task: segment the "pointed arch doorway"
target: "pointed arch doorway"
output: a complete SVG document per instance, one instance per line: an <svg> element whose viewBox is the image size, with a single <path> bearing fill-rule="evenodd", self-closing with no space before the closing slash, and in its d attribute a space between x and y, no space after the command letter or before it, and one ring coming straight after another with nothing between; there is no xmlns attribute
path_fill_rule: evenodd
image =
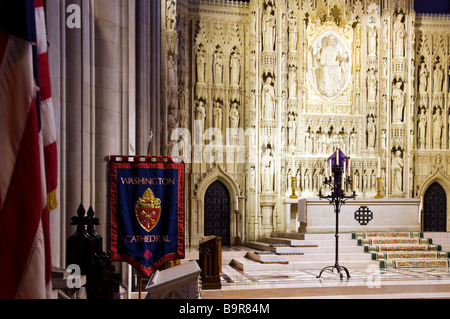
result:
<svg viewBox="0 0 450 319"><path fill-rule="evenodd" d="M204 203L204 235L209 236L213 235L222 237L222 246L230 246L230 216L231 202L229 192L226 186L221 181L215 181L206 190Z"/></svg>
<svg viewBox="0 0 450 319"><path fill-rule="evenodd" d="M446 232L447 228L447 197L444 188L437 182L432 183L425 193L424 198L424 218L423 231L428 232Z"/></svg>

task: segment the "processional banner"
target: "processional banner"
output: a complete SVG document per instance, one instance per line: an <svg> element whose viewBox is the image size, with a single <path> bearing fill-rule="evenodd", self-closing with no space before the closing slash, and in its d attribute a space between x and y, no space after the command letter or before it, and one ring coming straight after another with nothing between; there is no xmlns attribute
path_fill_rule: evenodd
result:
<svg viewBox="0 0 450 319"><path fill-rule="evenodd" d="M141 157L111 156L110 161L110 206L111 228L111 253L114 261L125 261L149 276L168 261L185 258L185 231L184 220L185 212L184 202L185 164L176 158L166 157Z"/></svg>

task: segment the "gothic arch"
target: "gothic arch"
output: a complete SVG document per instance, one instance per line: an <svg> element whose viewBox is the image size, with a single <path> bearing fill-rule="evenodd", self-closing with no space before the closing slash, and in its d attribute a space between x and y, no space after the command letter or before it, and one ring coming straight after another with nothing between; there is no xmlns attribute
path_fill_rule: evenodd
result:
<svg viewBox="0 0 450 319"><path fill-rule="evenodd" d="M197 206L197 214L200 227L199 231L203 234L204 230L204 213L205 198L206 192L213 182L220 181L228 190L230 197L230 233L231 243L236 236L236 214L234 213L236 206L236 197L240 197L240 190L238 184L224 171L220 165L216 165L216 167L202 179L198 186L197 190L196 195L198 201ZM243 218L241 218L239 225L242 225ZM241 231L242 233L242 227L240 227Z"/></svg>
<svg viewBox="0 0 450 319"><path fill-rule="evenodd" d="M426 192L430 186L436 182L442 186L445 191L447 199L447 231L449 231L450 215L450 181L447 176L446 176L442 173L440 169L438 169L431 177L424 182L420 188L418 193L420 198L424 197Z"/></svg>

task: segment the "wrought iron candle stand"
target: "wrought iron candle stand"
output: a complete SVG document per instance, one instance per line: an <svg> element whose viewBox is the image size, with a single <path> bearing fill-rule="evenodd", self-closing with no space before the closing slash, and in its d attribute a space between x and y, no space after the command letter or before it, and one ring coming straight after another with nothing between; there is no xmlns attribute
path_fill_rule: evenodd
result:
<svg viewBox="0 0 450 319"><path fill-rule="evenodd" d="M343 278L343 272L344 270L348 277L350 277L349 271L346 267L339 265L339 217L341 206L344 205L347 200L356 198L356 192L354 191L352 195L346 196L344 192L345 186L351 186L352 184L351 177L344 175L345 179L343 182L344 166L337 164L332 166L332 171L333 175L328 178L325 178L324 184L330 187L331 191L331 195L323 196L321 190L319 193L319 199L327 199L329 203L334 205L335 215L336 215L335 248L335 266L328 266L321 270L321 271L317 278L320 278L324 270L328 270L332 272L336 269L340 276L341 281ZM339 156L339 152L336 152L337 156Z"/></svg>

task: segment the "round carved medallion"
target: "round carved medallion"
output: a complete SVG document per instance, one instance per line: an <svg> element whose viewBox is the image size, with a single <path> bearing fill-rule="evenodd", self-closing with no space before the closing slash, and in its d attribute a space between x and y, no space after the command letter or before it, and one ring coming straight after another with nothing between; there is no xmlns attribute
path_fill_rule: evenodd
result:
<svg viewBox="0 0 450 319"><path fill-rule="evenodd" d="M308 58L308 74L311 85L316 90L319 95L328 100L334 99L341 95L348 85L350 81L351 75L352 64L350 51L347 45L341 37L336 33L332 31L327 31L320 36L311 47Z"/></svg>

